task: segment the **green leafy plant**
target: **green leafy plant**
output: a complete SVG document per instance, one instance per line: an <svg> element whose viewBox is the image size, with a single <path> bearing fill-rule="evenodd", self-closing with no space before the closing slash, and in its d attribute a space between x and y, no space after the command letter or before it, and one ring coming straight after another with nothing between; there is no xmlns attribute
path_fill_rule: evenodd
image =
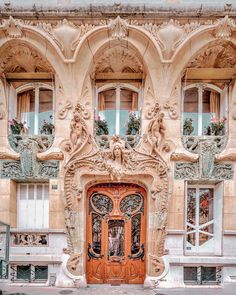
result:
<svg viewBox="0 0 236 295"><path fill-rule="evenodd" d="M205 134L208 135L213 136L221 136L225 134L225 121L227 120L224 116L222 119L218 119L214 117L212 117L211 122L206 128Z"/></svg>
<svg viewBox="0 0 236 295"><path fill-rule="evenodd" d="M183 129L183 135L191 135L191 134L194 130L193 123L193 119L191 118L187 118L184 120Z"/></svg>
<svg viewBox="0 0 236 295"><path fill-rule="evenodd" d="M10 129L12 134L20 134L24 132L24 123L20 122L15 119L13 119L9 121L9 123Z"/></svg>
<svg viewBox="0 0 236 295"><path fill-rule="evenodd" d="M50 135L54 132L55 127L53 123L49 122L48 123L45 119L43 122L43 124L40 131L41 134ZM50 116L50 119L52 119L52 116Z"/></svg>
<svg viewBox="0 0 236 295"><path fill-rule="evenodd" d="M131 112L130 111L127 125L127 129L126 134L129 135L133 135L138 134L140 129L141 123L140 117L137 116L135 112Z"/></svg>
<svg viewBox="0 0 236 295"><path fill-rule="evenodd" d="M103 135L107 135L109 134L109 130L107 121L105 120L101 120L101 119L99 116L97 120L95 120L95 132L97 136Z"/></svg>

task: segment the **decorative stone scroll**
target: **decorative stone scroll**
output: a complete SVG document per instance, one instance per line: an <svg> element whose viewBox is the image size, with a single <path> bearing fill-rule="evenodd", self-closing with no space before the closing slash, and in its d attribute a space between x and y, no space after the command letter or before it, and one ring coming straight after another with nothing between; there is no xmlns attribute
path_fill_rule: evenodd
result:
<svg viewBox="0 0 236 295"><path fill-rule="evenodd" d="M62 120L65 119L70 109L72 109L73 106L71 102L70 101L66 101L64 104L60 103L59 105L58 114L57 112L58 119Z"/></svg>
<svg viewBox="0 0 236 295"><path fill-rule="evenodd" d="M23 247L21 246L30 247L44 247L49 246L49 241L48 234L36 233L15 233L11 235L12 245L13 247L18 246Z"/></svg>
<svg viewBox="0 0 236 295"><path fill-rule="evenodd" d="M64 149L65 157L67 160L64 167L65 171L65 181L64 185L65 197L65 220L67 232L67 246L66 253L70 254L70 257L74 264L72 269L68 261L67 270L72 274L78 269L79 259L82 247L81 242L78 238L78 231L80 216L78 204L82 198L83 188L81 184L81 177L86 174L86 178L90 175L93 179L97 177L102 177L107 180L121 182L128 178L135 176L138 178L143 175L148 176L152 179L150 187L154 211L153 215L157 222L153 222L152 229L150 229L150 240L152 240L151 255L160 257L166 254L165 247L166 228L168 211L168 195L169 171L167 163L162 156L169 150L164 139L165 128L163 123L164 118L160 111L160 107L157 102L154 107L152 105L146 116L150 119L150 123L148 127L146 139L141 140L137 148L131 148L127 149L124 141L118 136L114 136L109 140L109 144L106 148L100 149L99 148L89 132L86 123L86 119L83 115L81 104L78 103L73 114L71 125L70 139L62 144L68 149ZM165 269L164 263L162 269Z"/></svg>

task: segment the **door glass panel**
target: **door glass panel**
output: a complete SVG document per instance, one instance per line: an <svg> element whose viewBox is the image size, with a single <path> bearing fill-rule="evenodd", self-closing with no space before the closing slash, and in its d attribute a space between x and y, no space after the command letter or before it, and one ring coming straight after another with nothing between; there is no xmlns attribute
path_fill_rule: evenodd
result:
<svg viewBox="0 0 236 295"><path fill-rule="evenodd" d="M100 215L96 214L92 214L92 243L93 251L97 254L101 254L101 237L102 217Z"/></svg>
<svg viewBox="0 0 236 295"><path fill-rule="evenodd" d="M111 212L112 212L113 208L113 204L112 200L108 197L102 194L95 194L91 196L90 203L93 210L91 211L95 211L103 215L107 214Z"/></svg>
<svg viewBox="0 0 236 295"><path fill-rule="evenodd" d="M200 189L199 196L199 224L201 225L206 223L213 219L213 189L207 188L205 189Z"/></svg>
<svg viewBox="0 0 236 295"><path fill-rule="evenodd" d="M114 89L109 89L98 94L98 110L99 120L104 120L107 122L109 130L109 134L111 135L115 135L116 133L116 90Z"/></svg>
<svg viewBox="0 0 236 295"><path fill-rule="evenodd" d="M114 256L123 257L124 255L124 221L122 220L109 220L108 225L108 256L110 257Z"/></svg>
<svg viewBox="0 0 236 295"><path fill-rule="evenodd" d="M187 200L187 222L193 225L195 225L196 211L196 189L194 188L190 188L188 189Z"/></svg>
<svg viewBox="0 0 236 295"><path fill-rule="evenodd" d="M189 89L188 88L185 92L184 99L184 112L183 117L184 121L183 132L184 135L198 135L198 88L194 87Z"/></svg>
<svg viewBox="0 0 236 295"><path fill-rule="evenodd" d="M123 214L129 215L133 214L138 211L142 207L143 203L143 200L141 195L137 194L133 194L126 197L121 201L120 205L120 209Z"/></svg>
<svg viewBox="0 0 236 295"><path fill-rule="evenodd" d="M141 227L141 214L136 214L138 215L133 216L131 222L131 254L135 254L139 252L140 246Z"/></svg>

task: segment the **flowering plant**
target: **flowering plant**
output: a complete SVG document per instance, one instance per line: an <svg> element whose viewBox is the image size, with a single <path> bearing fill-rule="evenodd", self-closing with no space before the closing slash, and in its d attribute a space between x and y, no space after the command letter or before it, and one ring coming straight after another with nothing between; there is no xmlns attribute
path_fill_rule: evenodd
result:
<svg viewBox="0 0 236 295"><path fill-rule="evenodd" d="M17 119L13 119L9 121L10 131L11 129L12 134L22 134L20 133L24 132L24 124L27 122L21 123L23 122L18 122Z"/></svg>
<svg viewBox="0 0 236 295"><path fill-rule="evenodd" d="M140 118L141 117L136 116L136 113L134 112L130 112L129 115L128 121L126 134L129 135L134 135L138 133L139 133L140 125L141 125Z"/></svg>
<svg viewBox="0 0 236 295"><path fill-rule="evenodd" d="M187 118L184 120L183 129L183 135L191 135L191 133L192 133L194 129L193 124L193 119L191 118Z"/></svg>
<svg viewBox="0 0 236 295"><path fill-rule="evenodd" d="M205 134L208 135L220 136L225 134L225 121L228 120L224 117L220 119L213 117L211 118L211 122L206 128Z"/></svg>
<svg viewBox="0 0 236 295"><path fill-rule="evenodd" d="M40 131L41 134L51 135L53 132L55 128L54 124L52 122L48 122L45 120L44 119L43 124ZM50 119L52 119L52 116L50 116Z"/></svg>
<svg viewBox="0 0 236 295"><path fill-rule="evenodd" d="M98 117L95 121L95 131L97 136L104 135L108 135L109 133L108 124L106 120L101 120L100 116L98 116Z"/></svg>

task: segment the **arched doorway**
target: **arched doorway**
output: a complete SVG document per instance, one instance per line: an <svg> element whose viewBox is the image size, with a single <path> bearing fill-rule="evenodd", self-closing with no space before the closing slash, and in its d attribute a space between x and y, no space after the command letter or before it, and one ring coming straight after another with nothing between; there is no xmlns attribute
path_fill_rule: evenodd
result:
<svg viewBox="0 0 236 295"><path fill-rule="evenodd" d="M120 283L143 284L145 276L145 266L146 228L146 193L144 189L137 185L121 183L115 183L111 184L99 184L92 187L88 190L86 206L87 221L86 236L87 255L86 262L86 274L88 283Z"/></svg>

